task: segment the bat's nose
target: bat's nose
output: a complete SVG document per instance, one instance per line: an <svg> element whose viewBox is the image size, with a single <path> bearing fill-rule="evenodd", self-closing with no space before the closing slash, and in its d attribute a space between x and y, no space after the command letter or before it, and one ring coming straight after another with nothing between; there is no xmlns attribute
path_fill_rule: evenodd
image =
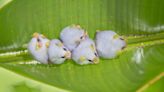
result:
<svg viewBox="0 0 164 92"><path fill-rule="evenodd" d="M93 62L94 64L98 64L99 62L99 58L97 57L96 56L93 60Z"/></svg>
<svg viewBox="0 0 164 92"><path fill-rule="evenodd" d="M36 45L36 50L40 49L42 47L42 43L41 42L37 42Z"/></svg>
<svg viewBox="0 0 164 92"><path fill-rule="evenodd" d="M66 59L71 59L71 52L69 51L67 51L64 56Z"/></svg>

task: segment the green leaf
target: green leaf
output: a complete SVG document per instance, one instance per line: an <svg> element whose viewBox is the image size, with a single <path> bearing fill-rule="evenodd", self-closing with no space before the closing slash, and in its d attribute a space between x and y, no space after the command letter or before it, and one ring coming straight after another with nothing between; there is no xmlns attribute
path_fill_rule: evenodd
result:
<svg viewBox="0 0 164 92"><path fill-rule="evenodd" d="M36 81L27 77L22 76L15 73L11 71L9 71L1 67L0 70L1 75L2 75L4 76L0 76L0 82L1 80L0 87L0 92L38 92L36 91L43 92L67 92L69 91L62 90L58 88L52 87L54 86L47 85L47 84Z"/></svg>
<svg viewBox="0 0 164 92"><path fill-rule="evenodd" d="M12 1L13 0L0 0L0 9L4 7L6 5Z"/></svg>
<svg viewBox="0 0 164 92"><path fill-rule="evenodd" d="M164 90L162 87L157 87L162 85L161 81L163 81L164 63L164 22L163 18L164 14L163 10L164 8L164 1L160 0L92 0L14 0L6 6L0 9L0 15L0 61L0 66L11 71L31 79L53 86L54 88L58 88L70 91L79 92L127 92L142 91L146 90L148 92L154 91L161 92ZM94 65L88 65L82 66L75 64L72 60L68 60L68 61L61 65L50 65L30 64L34 61L26 49L26 45L31 37L32 33L37 32L43 33L50 39L54 38L58 38L60 33L61 29L72 24L79 24L88 31L91 38L95 38L94 37L96 30L113 30L119 34L124 36L127 42L127 48L122 51L119 56L114 59L107 60L103 59L100 60L100 64ZM153 86L156 82L160 82L157 86ZM156 80L152 82L152 80Z"/></svg>

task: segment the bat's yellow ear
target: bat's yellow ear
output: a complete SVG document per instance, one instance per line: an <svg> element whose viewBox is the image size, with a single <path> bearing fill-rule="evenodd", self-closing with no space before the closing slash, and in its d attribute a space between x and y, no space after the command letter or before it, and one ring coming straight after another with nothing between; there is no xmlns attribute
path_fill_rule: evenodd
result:
<svg viewBox="0 0 164 92"><path fill-rule="evenodd" d="M84 60L85 62L85 57L83 56L82 55L79 59L79 61L83 62Z"/></svg>
<svg viewBox="0 0 164 92"><path fill-rule="evenodd" d="M119 38L119 36L120 35L116 34L112 37L115 39Z"/></svg>
<svg viewBox="0 0 164 92"><path fill-rule="evenodd" d="M42 33L41 36L42 38L46 38L46 35L45 37Z"/></svg>
<svg viewBox="0 0 164 92"><path fill-rule="evenodd" d="M59 42L56 44L58 47L62 47L63 45L63 43Z"/></svg>
<svg viewBox="0 0 164 92"><path fill-rule="evenodd" d="M91 44L90 47L91 50L94 51L95 51L95 48L93 44Z"/></svg>
<svg viewBox="0 0 164 92"><path fill-rule="evenodd" d="M40 33L35 32L34 34L33 32L33 37L36 38L38 38L39 34Z"/></svg>
<svg viewBox="0 0 164 92"><path fill-rule="evenodd" d="M100 32L100 30L96 30L96 33Z"/></svg>
<svg viewBox="0 0 164 92"><path fill-rule="evenodd" d="M48 48L50 44L50 41L46 42L46 47Z"/></svg>
<svg viewBox="0 0 164 92"><path fill-rule="evenodd" d="M85 30L84 36L88 36L88 32L86 31Z"/></svg>
<svg viewBox="0 0 164 92"><path fill-rule="evenodd" d="M97 57L96 56L93 60L93 62L94 64L98 64L99 62L99 58Z"/></svg>
<svg viewBox="0 0 164 92"><path fill-rule="evenodd" d="M73 24L69 27L77 27L75 26L77 25Z"/></svg>
<svg viewBox="0 0 164 92"><path fill-rule="evenodd" d="M81 26L80 25L76 25L76 29L77 28L81 29Z"/></svg>

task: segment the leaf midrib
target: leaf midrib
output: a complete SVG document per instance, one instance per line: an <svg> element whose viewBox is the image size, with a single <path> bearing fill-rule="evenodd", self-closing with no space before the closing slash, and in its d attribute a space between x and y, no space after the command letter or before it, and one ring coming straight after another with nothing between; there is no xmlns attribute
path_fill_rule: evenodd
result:
<svg viewBox="0 0 164 92"><path fill-rule="evenodd" d="M142 48L145 47L155 45L164 44L164 32L162 32L160 33L147 35L143 35L137 36L136 35L130 36L124 36L125 40L127 43L127 47L123 50L120 52L123 53L124 51L128 51L135 48L142 47ZM18 57L25 56L29 56L28 52L25 46L23 45L24 46L20 47L22 49L17 50L13 51L15 50L6 50L6 52L0 53L0 59L8 58L10 60L11 57L11 60L15 58L15 56Z"/></svg>

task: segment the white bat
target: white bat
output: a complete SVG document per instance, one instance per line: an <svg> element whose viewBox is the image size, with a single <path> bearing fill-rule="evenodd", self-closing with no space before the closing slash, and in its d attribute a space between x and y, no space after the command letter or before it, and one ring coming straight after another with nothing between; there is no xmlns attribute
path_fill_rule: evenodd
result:
<svg viewBox="0 0 164 92"><path fill-rule="evenodd" d="M95 38L96 42L96 48L99 56L105 58L110 59L116 57L118 52L122 50L124 47L125 49L126 44L125 40L118 35L113 31L108 30L106 31L100 31L96 33L96 40Z"/></svg>
<svg viewBox="0 0 164 92"><path fill-rule="evenodd" d="M79 43L87 37L87 32L78 25L71 25L73 26L69 26L63 29L60 34L60 38L65 46L71 51L79 45Z"/></svg>
<svg viewBox="0 0 164 92"><path fill-rule="evenodd" d="M47 52L49 44L49 40L43 35L38 33L34 33L33 36L33 37L29 43L28 46L28 51L32 54L35 59L41 63L46 64L48 63L48 53Z"/></svg>
<svg viewBox="0 0 164 92"><path fill-rule="evenodd" d="M90 64L95 64L99 63L99 58L96 50L94 41L88 38L84 39L86 40L81 41L79 45L78 44L77 48L75 48L72 52L72 58L76 63L81 65Z"/></svg>

